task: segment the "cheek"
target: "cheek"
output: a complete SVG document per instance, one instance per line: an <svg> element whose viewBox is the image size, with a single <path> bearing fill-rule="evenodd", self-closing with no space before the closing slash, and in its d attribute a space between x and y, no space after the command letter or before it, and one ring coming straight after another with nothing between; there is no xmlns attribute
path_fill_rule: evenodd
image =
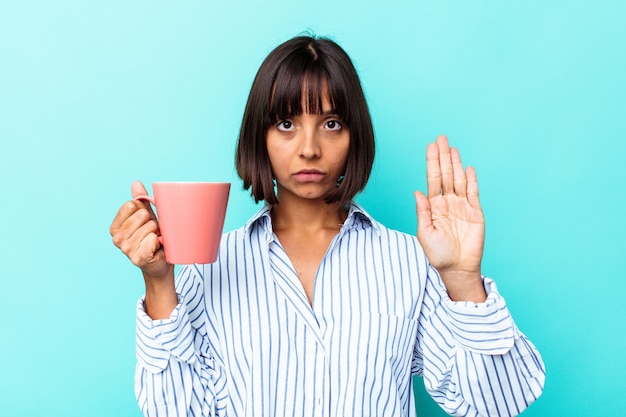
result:
<svg viewBox="0 0 626 417"><path fill-rule="evenodd" d="M272 172L274 177L276 176L276 168L280 166L280 162L277 159L275 155L270 153L269 156L269 161L271 169Z"/></svg>
<svg viewBox="0 0 626 417"><path fill-rule="evenodd" d="M284 171L288 161L284 150L277 147L268 146L268 154L269 160L271 167L272 172L275 177L280 175L281 170Z"/></svg>
<svg viewBox="0 0 626 417"><path fill-rule="evenodd" d="M349 152L350 145L349 138L347 138L347 139L343 145L337 151L338 158L337 159L338 164L343 165L341 166L345 168L345 164L346 165Z"/></svg>
<svg viewBox="0 0 626 417"><path fill-rule="evenodd" d="M277 145L275 140L272 140L271 136L268 133L268 137L266 141L266 147L269 159L272 166L280 159L280 149Z"/></svg>

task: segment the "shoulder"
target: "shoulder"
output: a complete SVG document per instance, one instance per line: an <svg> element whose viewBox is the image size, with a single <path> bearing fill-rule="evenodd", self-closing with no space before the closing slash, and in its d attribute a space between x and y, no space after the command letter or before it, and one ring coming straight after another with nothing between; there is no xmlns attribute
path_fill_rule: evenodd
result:
<svg viewBox="0 0 626 417"><path fill-rule="evenodd" d="M390 228L377 220L363 208L364 207L355 202L351 202L347 207L348 209L348 218L345 223L352 222L356 224L361 223L366 227L369 226L376 232L381 234L406 237L416 239L414 235ZM354 218L354 220L350 219Z"/></svg>
<svg viewBox="0 0 626 417"><path fill-rule="evenodd" d="M371 230L373 236L378 237L372 241L378 241L381 245L388 246L392 246L397 249L404 248L418 252L420 254L424 253L415 235L398 230L390 228L378 221L361 206L354 202L350 204L348 219L347 222L352 222L354 229L367 229ZM354 218L352 221L350 217Z"/></svg>
<svg viewBox="0 0 626 417"><path fill-rule="evenodd" d="M233 268L244 268L247 261L253 261L263 256L264 251L267 247L267 243L271 240L273 234L271 230L271 219L269 215L269 208L263 207L242 226L238 228L222 234L217 262L205 266L204 271L211 270L214 274L217 269L223 270L225 267L227 271ZM246 262L242 261L244 258Z"/></svg>
<svg viewBox="0 0 626 417"><path fill-rule="evenodd" d="M390 228L378 222L376 222L378 233L382 244L390 247L395 250L405 250L409 252L414 252L419 255L423 255L423 250L416 236L402 231Z"/></svg>
<svg viewBox="0 0 626 417"><path fill-rule="evenodd" d="M254 239L259 239L272 234L271 229L271 223L270 210L269 206L265 205L260 208L257 212L248 219L244 225L236 229L223 233L221 240L221 245L227 245L237 241L243 241L249 238Z"/></svg>

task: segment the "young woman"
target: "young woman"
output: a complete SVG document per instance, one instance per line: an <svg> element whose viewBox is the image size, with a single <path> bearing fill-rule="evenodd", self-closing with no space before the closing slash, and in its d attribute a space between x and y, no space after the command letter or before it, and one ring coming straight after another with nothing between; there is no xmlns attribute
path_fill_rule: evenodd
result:
<svg viewBox="0 0 626 417"><path fill-rule="evenodd" d="M374 158L374 137L369 112L356 71L346 53L331 40L299 36L284 43L269 54L256 75L245 110L237 148L236 165L245 187L264 207L241 228L223 236L218 260L214 264L184 266L176 278L159 245L156 218L145 204L132 200L122 206L110 227L114 242L143 272L147 294L138 302L136 396L146 416L415 416L412 375L423 375L427 390L448 413L455 415L517 415L541 394L545 376L543 363L536 349L516 327L493 281L480 274L485 230L475 171L469 167L464 172L458 151L442 136L426 148L428 193L416 192L418 227L417 238L382 226L352 199L366 186ZM142 183L133 183L132 195L146 194Z"/></svg>

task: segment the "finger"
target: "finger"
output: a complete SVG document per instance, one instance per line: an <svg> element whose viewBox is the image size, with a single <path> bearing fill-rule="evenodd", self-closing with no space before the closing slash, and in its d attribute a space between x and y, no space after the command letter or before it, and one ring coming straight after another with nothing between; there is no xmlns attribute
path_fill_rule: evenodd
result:
<svg viewBox="0 0 626 417"><path fill-rule="evenodd" d="M110 234L113 235L121 228L123 223L134 213L141 208L147 208L152 214L153 218L157 219L152 212L149 202L147 202L136 200L131 200L122 205L118 211L110 227ZM147 195L146 189L140 181L134 181L131 186L131 191L133 198L140 195Z"/></svg>
<svg viewBox="0 0 626 417"><path fill-rule="evenodd" d="M148 220L148 221L138 226L134 226L120 231L113 239L119 241L118 247L130 258L134 260L132 261L139 266L139 262L136 262L135 258L140 259L148 259L152 258L154 253L160 247L153 244L147 247L152 248L152 252L148 253L145 245L142 247L144 240L148 238L151 239L158 239L158 232L156 222L152 220ZM148 215L144 213L144 219Z"/></svg>
<svg viewBox="0 0 626 417"><path fill-rule="evenodd" d="M422 231L426 230L432 227L432 215L430 203L429 199L420 191L416 191L414 194L416 201L416 212L418 220L418 225L417 229L418 235Z"/></svg>
<svg viewBox="0 0 626 417"><path fill-rule="evenodd" d="M154 218L153 213L149 210L142 207L138 210L125 222L124 226L129 232L129 237L136 233L141 229L146 227L149 229L147 232L159 233L159 227L158 223Z"/></svg>
<svg viewBox="0 0 626 417"><path fill-rule="evenodd" d="M436 141L439 152L439 161L441 173L441 178L443 194L454 193L454 174L451 160L450 149L448 145L448 140L446 136L440 135Z"/></svg>
<svg viewBox="0 0 626 417"><path fill-rule="evenodd" d="M138 181L134 181L131 186L131 191L133 199L134 198L141 195L147 195L148 193L145 187L142 182Z"/></svg>
<svg viewBox="0 0 626 417"><path fill-rule="evenodd" d="M457 148L451 148L450 151L453 171L454 179L454 190L455 194L462 197L466 197L467 187L467 182L466 175L463 169L462 163L459 152Z"/></svg>
<svg viewBox="0 0 626 417"><path fill-rule="evenodd" d="M136 266L143 267L155 261L161 248L161 244L155 230L155 222L152 221L139 228L128 243L128 249L123 251Z"/></svg>
<svg viewBox="0 0 626 417"><path fill-rule="evenodd" d="M440 195L442 190L441 175L441 171L439 161L439 153L437 145L434 142L428 145L426 152L427 183L428 193L428 197L431 198Z"/></svg>
<svg viewBox="0 0 626 417"><path fill-rule="evenodd" d="M476 208L480 208L480 204L478 184L476 171L472 166L468 166L466 170L467 184L467 198L472 207Z"/></svg>
<svg viewBox="0 0 626 417"><path fill-rule="evenodd" d="M151 221L156 225L155 229L158 230L158 224L152 218L151 214L143 205L140 201L131 200L123 205L115 219L111 227L111 234L113 238L113 242L117 247L122 248L126 241L131 240L136 231L142 227L142 226Z"/></svg>
<svg viewBox="0 0 626 417"><path fill-rule="evenodd" d="M119 230L123 227L124 223L137 211L141 209L145 209L145 206L140 201L130 200L125 203L121 206L111 224L110 229L110 234L113 235Z"/></svg>

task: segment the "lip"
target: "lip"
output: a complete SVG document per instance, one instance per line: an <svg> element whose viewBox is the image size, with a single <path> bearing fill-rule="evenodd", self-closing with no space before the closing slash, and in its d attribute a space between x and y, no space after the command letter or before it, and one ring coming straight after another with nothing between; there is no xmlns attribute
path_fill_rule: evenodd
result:
<svg viewBox="0 0 626 417"><path fill-rule="evenodd" d="M322 180L327 175L319 170L313 169L304 169L297 172L293 175L298 181L303 182L318 182Z"/></svg>

